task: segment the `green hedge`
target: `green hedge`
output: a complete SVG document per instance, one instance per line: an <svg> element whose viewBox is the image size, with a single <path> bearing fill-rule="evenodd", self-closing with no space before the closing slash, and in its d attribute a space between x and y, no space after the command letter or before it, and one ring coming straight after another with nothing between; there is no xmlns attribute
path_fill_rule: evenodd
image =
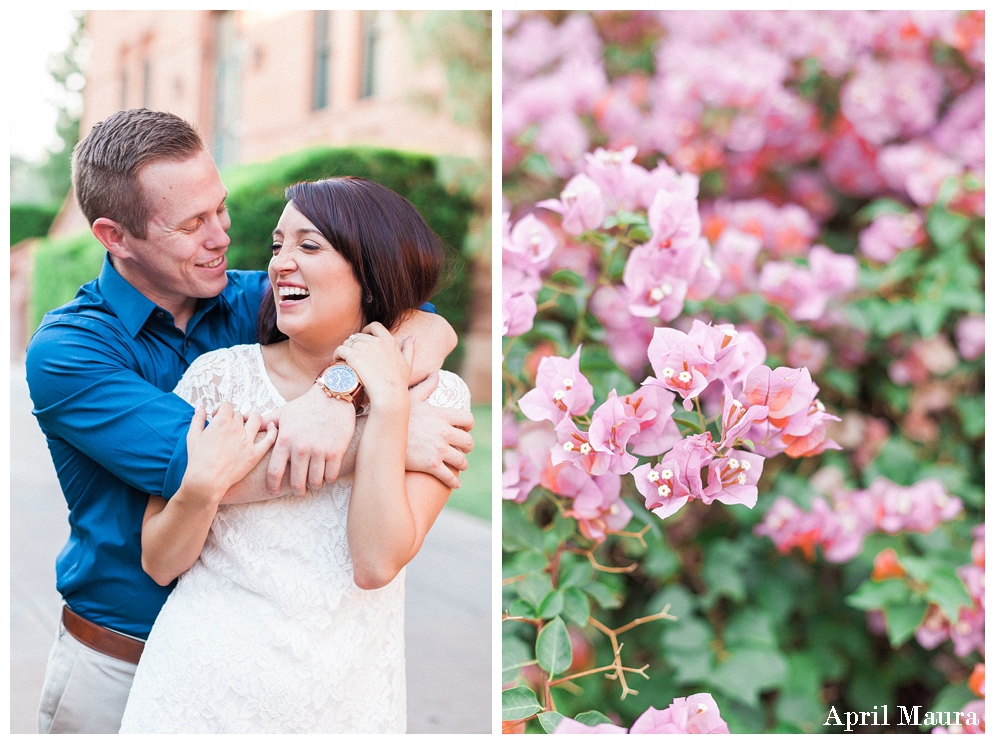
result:
<svg viewBox="0 0 995 744"><path fill-rule="evenodd" d="M257 163L228 169L221 175L229 190L228 205L232 220L229 266L236 269L265 269L269 259L270 235L285 205L284 190L291 183L340 175L362 176L381 183L409 199L448 247L449 283L432 299L439 311L453 326L462 339L467 321L470 281L465 262L458 249L463 246L472 214L472 205L468 195L448 192L438 179L436 160L433 156L369 148L337 149L322 147L295 152L266 163ZM32 327L36 327L44 313L71 300L79 286L98 275L104 250L88 232L65 239L43 241L36 252L32 299ZM447 360L446 367L456 369L463 356L463 342Z"/></svg>
<svg viewBox="0 0 995 744"><path fill-rule="evenodd" d="M58 212L59 206L47 206L31 204L10 204L10 245L13 246L28 238L45 236Z"/></svg>

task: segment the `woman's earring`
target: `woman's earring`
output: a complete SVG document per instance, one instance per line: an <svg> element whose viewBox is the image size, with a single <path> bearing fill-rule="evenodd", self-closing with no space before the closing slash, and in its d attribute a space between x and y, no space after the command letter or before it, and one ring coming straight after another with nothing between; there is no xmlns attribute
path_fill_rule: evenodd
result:
<svg viewBox="0 0 995 744"><path fill-rule="evenodd" d="M373 299L372 294L371 292L367 292L365 299L366 303L372 303Z"/></svg>

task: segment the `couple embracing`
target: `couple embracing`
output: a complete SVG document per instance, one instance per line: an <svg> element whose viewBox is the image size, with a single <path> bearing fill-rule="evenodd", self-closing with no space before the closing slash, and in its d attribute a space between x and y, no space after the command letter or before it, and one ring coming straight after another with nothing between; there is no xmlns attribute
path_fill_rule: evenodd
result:
<svg viewBox="0 0 995 744"><path fill-rule="evenodd" d="M465 466L472 425L467 388L457 376L437 371L456 338L446 321L420 309L435 288L443 257L440 242L408 201L377 183L349 177L293 185L271 241L269 273L227 271L227 192L199 135L171 113L122 111L94 127L73 153L73 185L80 206L107 252L101 274L69 304L48 314L29 345L26 369L36 416L46 437L70 511L71 538L57 559L58 588L65 601L59 634L49 658L39 714L41 732L204 732L405 732L404 567L414 557Z"/></svg>

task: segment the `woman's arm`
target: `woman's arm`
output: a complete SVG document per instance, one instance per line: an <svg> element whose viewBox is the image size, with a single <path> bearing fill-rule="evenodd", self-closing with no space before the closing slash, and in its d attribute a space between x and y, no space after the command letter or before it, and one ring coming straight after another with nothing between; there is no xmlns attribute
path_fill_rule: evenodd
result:
<svg viewBox="0 0 995 744"><path fill-rule="evenodd" d="M409 402L407 383L414 353L414 339L407 338L400 351L388 332L379 324L371 324L351 347L340 347L340 356L357 371L364 383L370 404L370 411L357 454L353 489L349 507L347 532L356 586L365 589L375 589L387 585L415 555L451 492L450 488L434 477L423 473L404 472Z"/></svg>
<svg viewBox="0 0 995 744"><path fill-rule="evenodd" d="M229 488L251 471L271 447L276 437L275 427L270 425L263 434L257 437L261 424L261 416L254 412L246 419L227 401L218 408L210 424L205 429L206 411L198 405L187 435L188 464L180 487L169 501L158 497L150 497L143 520L142 535L142 569L157 583L164 587L193 565L201 553L219 504Z"/></svg>

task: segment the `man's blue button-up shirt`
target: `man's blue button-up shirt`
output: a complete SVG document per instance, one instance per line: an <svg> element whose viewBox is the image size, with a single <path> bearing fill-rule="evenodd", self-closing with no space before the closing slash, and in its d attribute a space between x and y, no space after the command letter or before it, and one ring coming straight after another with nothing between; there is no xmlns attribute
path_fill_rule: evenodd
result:
<svg viewBox="0 0 995 744"><path fill-rule="evenodd" d="M191 362L201 354L228 346L257 342L256 319L261 300L269 285L265 273L230 271L226 289L216 298L201 300L184 333L175 327L171 314L153 303L122 278L106 258L99 278L81 287L74 301L47 314L28 347L27 375L36 418L44 432L70 512L70 538L57 559L57 587L68 605L77 613L102 626L145 639L171 588L158 586L141 569L141 527L149 493L170 498L178 488L186 467L186 434L194 409L171 392Z"/></svg>

